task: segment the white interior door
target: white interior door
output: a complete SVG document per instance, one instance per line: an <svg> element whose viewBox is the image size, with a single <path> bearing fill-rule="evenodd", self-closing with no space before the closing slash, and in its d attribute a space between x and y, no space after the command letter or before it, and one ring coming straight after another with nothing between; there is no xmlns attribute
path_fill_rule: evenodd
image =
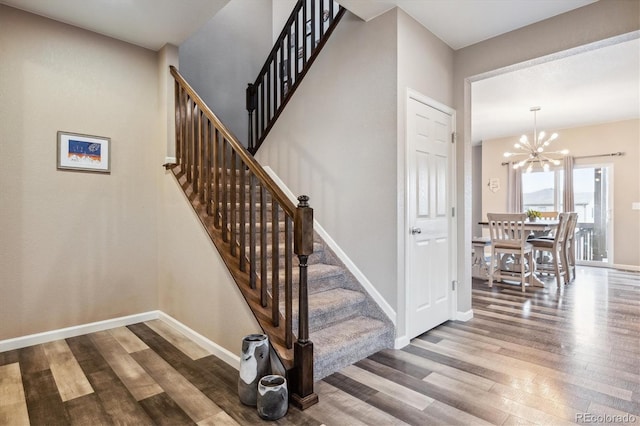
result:
<svg viewBox="0 0 640 426"><path fill-rule="evenodd" d="M451 317L452 279L452 228L452 154L453 150L452 135L452 116L409 96L407 108L407 139L408 209L407 250L407 337L412 338L442 323Z"/></svg>

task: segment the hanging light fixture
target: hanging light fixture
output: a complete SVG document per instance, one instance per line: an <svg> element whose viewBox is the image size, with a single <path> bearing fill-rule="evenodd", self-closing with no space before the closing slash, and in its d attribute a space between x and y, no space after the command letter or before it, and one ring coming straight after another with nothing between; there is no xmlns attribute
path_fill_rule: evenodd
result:
<svg viewBox="0 0 640 426"><path fill-rule="evenodd" d="M558 133L553 133L549 138L545 139L546 133L542 130L538 135L537 128L537 119L536 114L541 108L537 106L529 108L534 114L534 130L533 139L531 142L526 135L522 135L519 141L513 146L519 151L513 152L505 152L503 157L514 158L513 168L518 169L526 166L526 172L531 172L534 166L539 165L544 171L548 171L551 165L561 165L560 159L570 151L565 149L560 151L547 151L551 142L558 138ZM516 161L523 156L523 159Z"/></svg>

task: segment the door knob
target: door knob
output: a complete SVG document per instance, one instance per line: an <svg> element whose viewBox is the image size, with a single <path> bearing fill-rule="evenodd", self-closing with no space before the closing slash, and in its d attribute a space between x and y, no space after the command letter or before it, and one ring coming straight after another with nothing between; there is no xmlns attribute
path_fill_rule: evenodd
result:
<svg viewBox="0 0 640 426"><path fill-rule="evenodd" d="M410 230L411 234L413 235L417 234L421 234L422 231L421 228L413 227Z"/></svg>

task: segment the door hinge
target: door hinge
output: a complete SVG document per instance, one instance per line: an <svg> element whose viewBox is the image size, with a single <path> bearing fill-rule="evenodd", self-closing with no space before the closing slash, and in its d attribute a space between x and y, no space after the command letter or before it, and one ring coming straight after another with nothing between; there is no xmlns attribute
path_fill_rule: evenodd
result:
<svg viewBox="0 0 640 426"><path fill-rule="evenodd" d="M452 282L452 291L455 291L456 289L457 282L458 281L454 280Z"/></svg>
<svg viewBox="0 0 640 426"><path fill-rule="evenodd" d="M452 132L451 135L451 142L453 145L456 141L456 137L457 138L456 132Z"/></svg>
<svg viewBox="0 0 640 426"><path fill-rule="evenodd" d="M455 207L452 207L451 210L452 217L455 217Z"/></svg>

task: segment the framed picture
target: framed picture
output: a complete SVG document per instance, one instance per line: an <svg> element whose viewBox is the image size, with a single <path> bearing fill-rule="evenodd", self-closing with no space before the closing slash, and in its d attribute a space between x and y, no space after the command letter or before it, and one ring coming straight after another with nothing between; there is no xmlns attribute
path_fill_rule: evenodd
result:
<svg viewBox="0 0 640 426"><path fill-rule="evenodd" d="M59 131L57 133L57 169L64 170L71 170L95 172L110 173L110 138Z"/></svg>

